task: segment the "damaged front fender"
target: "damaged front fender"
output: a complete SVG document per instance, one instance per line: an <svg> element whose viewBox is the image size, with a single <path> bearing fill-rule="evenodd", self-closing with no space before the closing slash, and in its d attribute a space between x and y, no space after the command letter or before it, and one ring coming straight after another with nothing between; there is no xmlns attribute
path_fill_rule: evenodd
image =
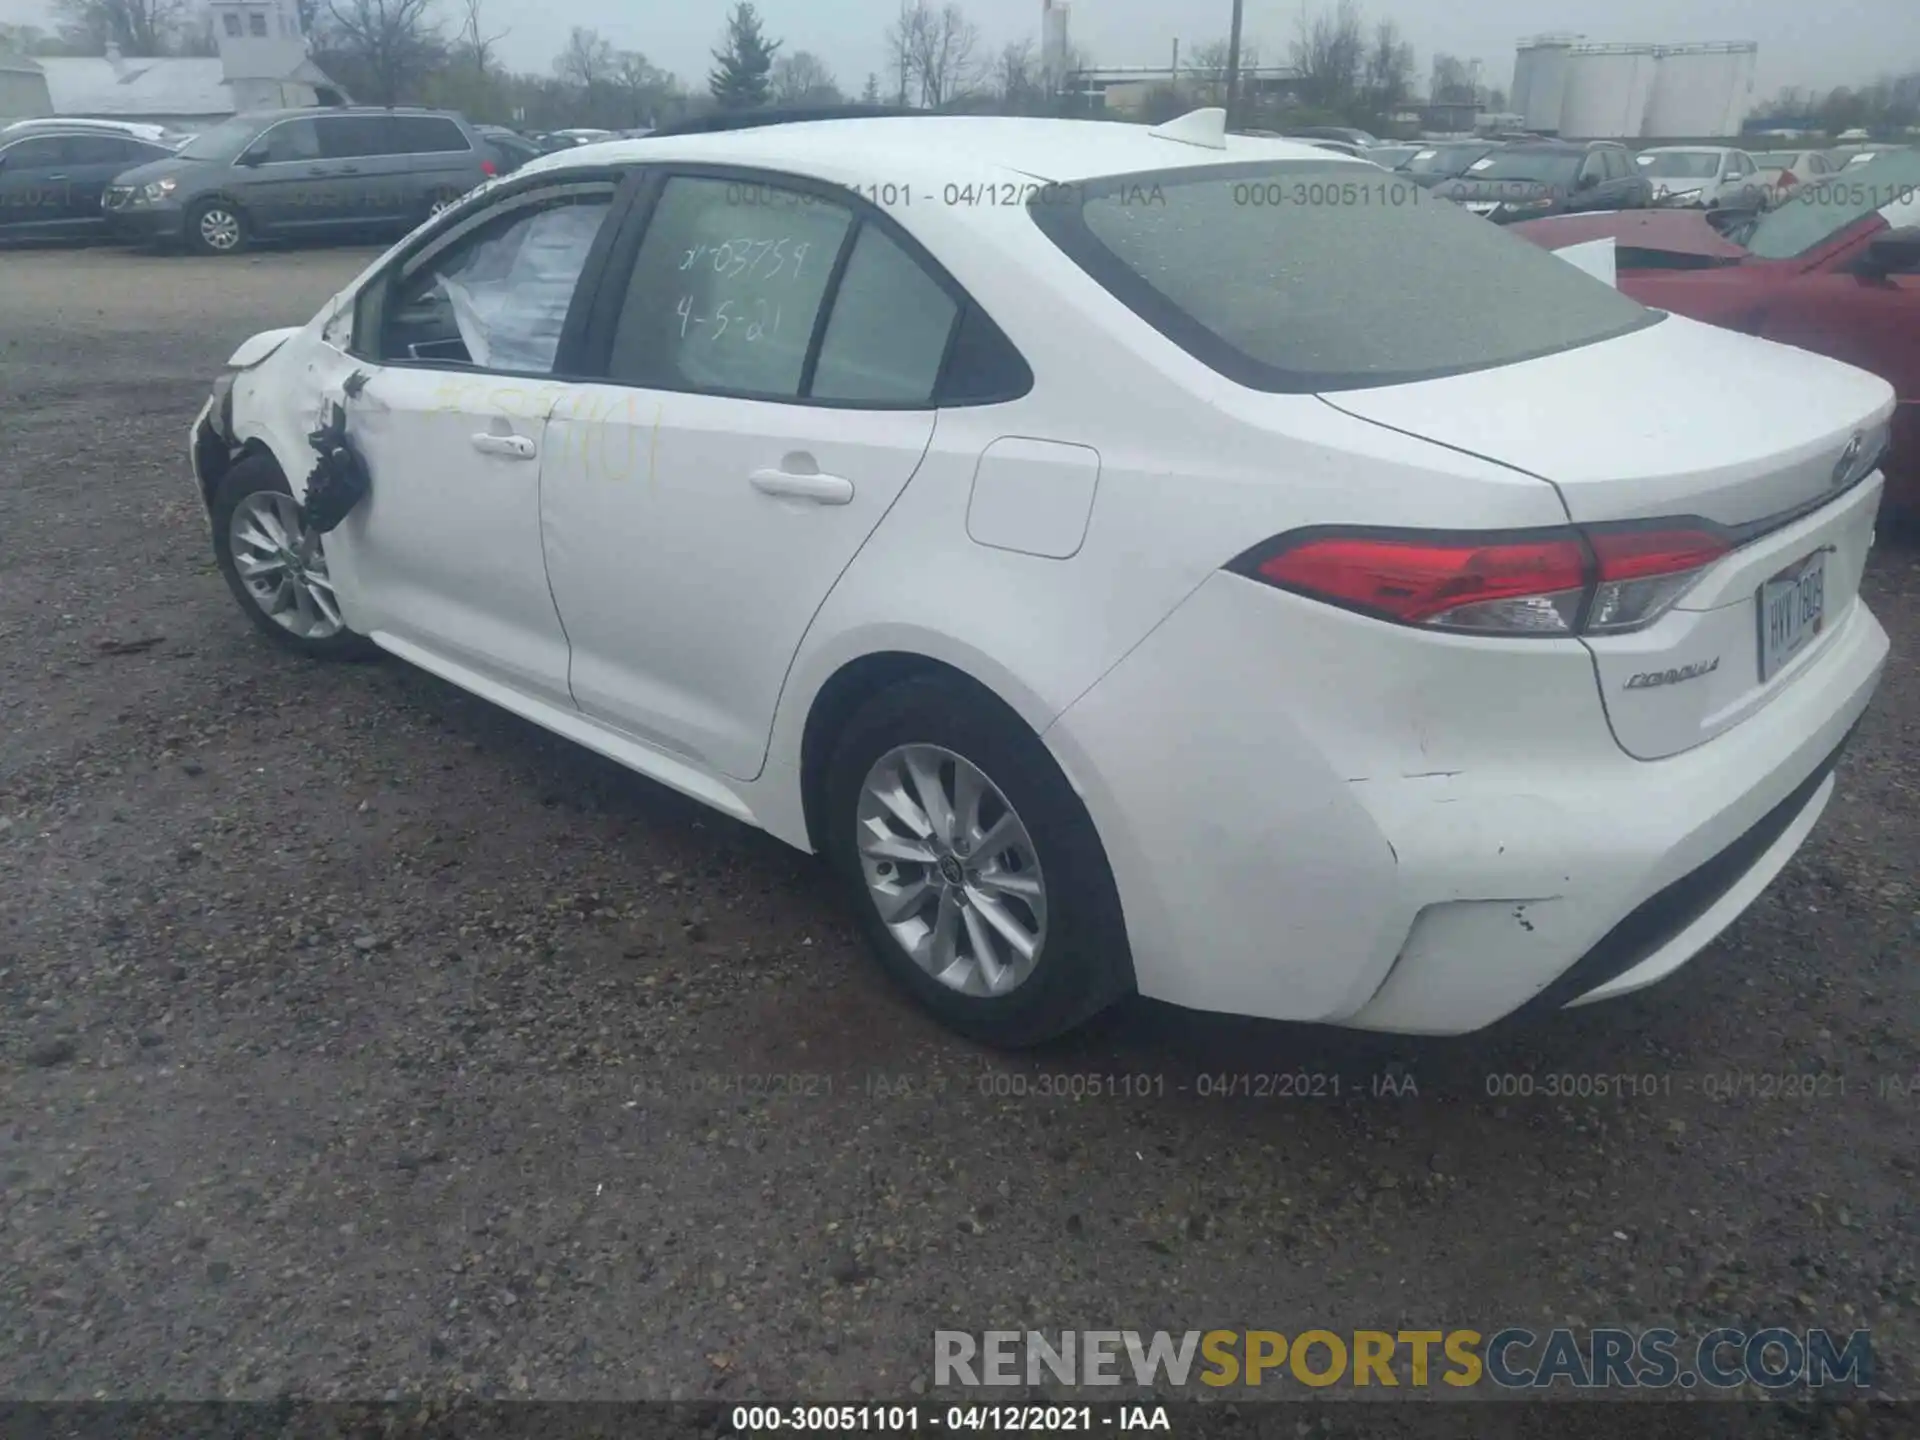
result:
<svg viewBox="0 0 1920 1440"><path fill-rule="evenodd" d="M301 333L304 327L289 327L260 332L243 342L226 362L228 370L244 370L262 363L276 351L289 339Z"/></svg>

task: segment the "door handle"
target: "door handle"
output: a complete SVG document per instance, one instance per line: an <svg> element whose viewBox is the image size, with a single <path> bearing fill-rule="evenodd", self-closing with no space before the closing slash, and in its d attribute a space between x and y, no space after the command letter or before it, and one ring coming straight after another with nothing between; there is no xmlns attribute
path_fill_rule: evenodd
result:
<svg viewBox="0 0 1920 1440"><path fill-rule="evenodd" d="M819 473L801 474L779 469L763 469L752 472L749 479L754 488L762 493L775 496L804 499L826 505L842 505L850 502L854 494L853 482L841 477Z"/></svg>
<svg viewBox="0 0 1920 1440"><path fill-rule="evenodd" d="M360 167L354 166L341 166L338 173L343 174L352 175L361 173Z"/></svg>
<svg viewBox="0 0 1920 1440"><path fill-rule="evenodd" d="M67 174L62 173L48 175L43 178L49 182L67 182L70 178Z"/></svg>
<svg viewBox="0 0 1920 1440"><path fill-rule="evenodd" d="M471 444L478 452L521 460L532 460L537 454L537 444L529 437L511 434L495 434L483 432L471 435Z"/></svg>

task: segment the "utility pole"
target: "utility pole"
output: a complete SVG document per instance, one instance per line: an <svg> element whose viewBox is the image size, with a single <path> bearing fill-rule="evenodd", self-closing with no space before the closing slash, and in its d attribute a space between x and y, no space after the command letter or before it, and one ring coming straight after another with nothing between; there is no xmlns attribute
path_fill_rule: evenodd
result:
<svg viewBox="0 0 1920 1440"><path fill-rule="evenodd" d="M1243 0L1232 0L1232 4L1226 79L1225 112L1226 127L1231 130L1235 124L1238 92L1243 14Z"/></svg>

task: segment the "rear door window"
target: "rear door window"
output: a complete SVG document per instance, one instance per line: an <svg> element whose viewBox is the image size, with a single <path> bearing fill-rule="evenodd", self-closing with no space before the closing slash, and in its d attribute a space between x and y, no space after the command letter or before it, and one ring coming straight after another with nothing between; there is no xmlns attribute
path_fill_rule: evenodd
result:
<svg viewBox="0 0 1920 1440"><path fill-rule="evenodd" d="M796 399L802 394L806 357L834 264L854 218L848 207L810 192L757 183L678 175L667 182L637 253L614 336L607 373L616 382L657 389L710 391L774 399Z"/></svg>
<svg viewBox="0 0 1920 1440"><path fill-rule="evenodd" d="M1272 392L1332 391L1392 384L1500 366L1608 339L1657 322L1662 317L1557 256L1415 186L1344 162L1287 161L1215 166L1115 177L1078 186L1082 204L1034 204L1029 211L1041 230L1120 302L1181 348L1239 384Z"/></svg>
<svg viewBox="0 0 1920 1440"><path fill-rule="evenodd" d="M471 148L459 126L444 116L394 116L389 122L392 152L400 154L428 154L467 151Z"/></svg>
<svg viewBox="0 0 1920 1440"><path fill-rule="evenodd" d="M386 131L388 122L380 116L338 116L316 120L323 157L330 159L364 158L390 153Z"/></svg>

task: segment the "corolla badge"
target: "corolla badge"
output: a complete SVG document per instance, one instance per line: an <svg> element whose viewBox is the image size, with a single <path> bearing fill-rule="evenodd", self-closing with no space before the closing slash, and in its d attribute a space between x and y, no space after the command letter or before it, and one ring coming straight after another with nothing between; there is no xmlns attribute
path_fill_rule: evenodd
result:
<svg viewBox="0 0 1920 1440"><path fill-rule="evenodd" d="M1836 487L1845 485L1852 476L1864 446L1864 435L1856 430L1834 466L1831 477L1831 486Z"/></svg>
<svg viewBox="0 0 1920 1440"><path fill-rule="evenodd" d="M1643 672L1632 675L1625 684L1626 689L1653 688L1675 684L1699 678L1717 670L1721 658L1716 656L1709 662L1696 662L1683 666L1662 671Z"/></svg>

